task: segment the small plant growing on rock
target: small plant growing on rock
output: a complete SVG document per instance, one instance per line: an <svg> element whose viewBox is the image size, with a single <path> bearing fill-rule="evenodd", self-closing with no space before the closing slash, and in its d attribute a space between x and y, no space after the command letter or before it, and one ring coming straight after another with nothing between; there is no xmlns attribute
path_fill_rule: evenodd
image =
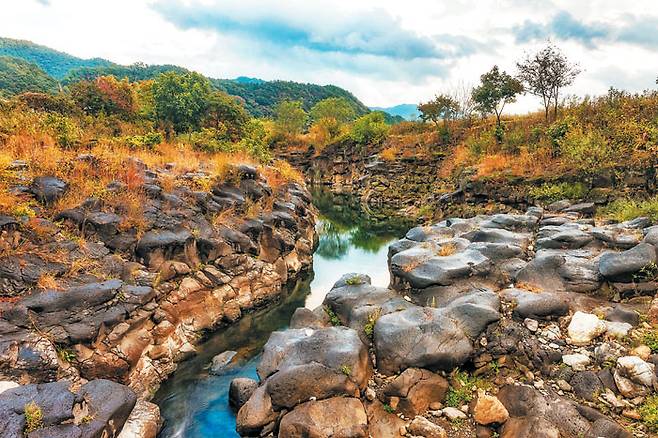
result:
<svg viewBox="0 0 658 438"><path fill-rule="evenodd" d="M340 368L340 370L344 375L349 376L350 376L352 371L350 366L346 365L342 365Z"/></svg>
<svg viewBox="0 0 658 438"><path fill-rule="evenodd" d="M647 398L642 406L640 406L639 411L642 421L647 427L651 432L658 432L658 395L654 395Z"/></svg>
<svg viewBox="0 0 658 438"><path fill-rule="evenodd" d="M335 312L329 306L325 306L324 309L329 318L329 322L330 322L332 326L341 326L342 324L341 320Z"/></svg>
<svg viewBox="0 0 658 438"><path fill-rule="evenodd" d="M377 310L372 313L368 315L368 320L367 322L364 326L364 332L368 338L372 339L373 337L375 324L381 315L381 308L378 308Z"/></svg>
<svg viewBox="0 0 658 438"><path fill-rule="evenodd" d="M24 406L25 426L25 432L26 434L34 431L42 427L43 427L43 414L41 408L33 401Z"/></svg>
<svg viewBox="0 0 658 438"><path fill-rule="evenodd" d="M457 251L457 246L453 243L449 243L441 246L438 252L438 256L444 257L452 255Z"/></svg>
<svg viewBox="0 0 658 438"><path fill-rule="evenodd" d="M362 280L359 275L355 275L350 277L345 280L345 283L349 285L358 285L362 284Z"/></svg>
<svg viewBox="0 0 658 438"><path fill-rule="evenodd" d="M391 414L395 412L395 409L388 404L383 404L383 408L387 413Z"/></svg>
<svg viewBox="0 0 658 438"><path fill-rule="evenodd" d="M74 351L67 349L59 347L57 349L58 356L63 362L70 363L76 360L76 355Z"/></svg>
<svg viewBox="0 0 658 438"><path fill-rule="evenodd" d="M650 282L658 280L658 265L655 263L650 263L642 268L637 273L633 275L634 282Z"/></svg>
<svg viewBox="0 0 658 438"><path fill-rule="evenodd" d="M652 353L658 353L658 332L655 330L651 330L644 335L643 339L643 343L649 347Z"/></svg>
<svg viewBox="0 0 658 438"><path fill-rule="evenodd" d="M486 389L487 383L478 378L471 376L466 371L457 371L453 377L451 386L446 397L446 405L450 407L459 407L473 400L474 392L477 388Z"/></svg>

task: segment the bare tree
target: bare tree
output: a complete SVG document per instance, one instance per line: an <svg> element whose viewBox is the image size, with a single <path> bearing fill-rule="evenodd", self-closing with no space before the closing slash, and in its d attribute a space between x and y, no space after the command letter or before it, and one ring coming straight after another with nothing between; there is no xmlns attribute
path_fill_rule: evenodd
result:
<svg viewBox="0 0 658 438"><path fill-rule="evenodd" d="M455 85L450 87L450 92L449 94L455 102L457 102L459 109L456 118L461 119L467 122L470 122L477 108L477 104L473 99L473 93L472 93L474 86L465 82L461 81Z"/></svg>
<svg viewBox="0 0 658 438"><path fill-rule="evenodd" d="M545 48L533 55L526 54L525 59L516 64L519 71L518 77L525 85L525 90L541 98L545 111L545 118L548 122L551 105L553 109L553 118L557 118L558 105L560 90L572 84L577 75L581 72L577 64L571 64L558 47L549 42Z"/></svg>

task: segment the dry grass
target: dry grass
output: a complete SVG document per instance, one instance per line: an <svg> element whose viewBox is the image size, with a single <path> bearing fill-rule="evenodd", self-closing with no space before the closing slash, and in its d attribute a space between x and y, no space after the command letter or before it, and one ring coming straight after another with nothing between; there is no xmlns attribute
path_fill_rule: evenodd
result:
<svg viewBox="0 0 658 438"><path fill-rule="evenodd" d="M438 252L438 256L443 257L449 256L455 254L457 251L457 246L453 243L448 243L446 244L441 246Z"/></svg>
<svg viewBox="0 0 658 438"><path fill-rule="evenodd" d="M42 274L37 282L37 287L44 290L61 290L61 289L55 276L51 274L47 273L46 274Z"/></svg>
<svg viewBox="0 0 658 438"><path fill-rule="evenodd" d="M382 160L387 161L395 161L399 152L398 148L396 147L392 146L382 150L379 155Z"/></svg>

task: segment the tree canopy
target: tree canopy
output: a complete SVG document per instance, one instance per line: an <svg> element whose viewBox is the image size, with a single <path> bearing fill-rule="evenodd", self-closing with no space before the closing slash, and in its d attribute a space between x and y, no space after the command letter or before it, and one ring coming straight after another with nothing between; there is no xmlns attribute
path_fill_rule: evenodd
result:
<svg viewBox="0 0 658 438"><path fill-rule="evenodd" d="M526 58L516 64L519 71L519 79L526 84L525 90L541 98L544 108L546 121L548 121L550 108L553 106L553 114L556 119L557 114L560 90L572 84L574 80L580 71L577 65L570 63L564 54L554 45L550 43L544 48L533 55L526 54Z"/></svg>
<svg viewBox="0 0 658 438"><path fill-rule="evenodd" d="M181 74L174 72L161 73L154 81L152 87L154 111L158 120L162 122L167 129L172 129L177 133L199 128L208 107L211 88L209 81L203 76L197 73L191 72Z"/></svg>
<svg viewBox="0 0 658 438"><path fill-rule="evenodd" d="M277 105L275 109L275 128L278 133L284 135L296 135L301 133L305 125L308 118L308 115L302 106L302 101L281 100Z"/></svg>
<svg viewBox="0 0 658 438"><path fill-rule="evenodd" d="M426 122L431 121L438 126L439 121L443 120L445 122L451 119L459 112L460 108L458 102L450 96L443 94L439 94L432 100L418 105L418 109L421 114L421 120Z"/></svg>
<svg viewBox="0 0 658 438"><path fill-rule="evenodd" d="M473 89L472 96L477 105L478 110L484 114L496 114L497 126L500 127L502 113L506 104L514 102L518 94L523 92L523 86L521 82L498 68L498 66L494 66L490 71L482 75L480 85Z"/></svg>
<svg viewBox="0 0 658 438"><path fill-rule="evenodd" d="M0 93L4 92L7 95L13 95L25 92L43 92L56 93L58 89L58 82L49 76L35 64L16 58L0 56Z"/></svg>

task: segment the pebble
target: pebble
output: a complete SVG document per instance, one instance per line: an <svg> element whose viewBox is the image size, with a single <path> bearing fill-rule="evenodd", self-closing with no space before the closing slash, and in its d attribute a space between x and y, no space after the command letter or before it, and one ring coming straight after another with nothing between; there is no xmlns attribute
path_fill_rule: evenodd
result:
<svg viewBox="0 0 658 438"><path fill-rule="evenodd" d="M441 402L435 401L436 402L431 402L429 406L429 409L435 411L440 410L443 406Z"/></svg>
<svg viewBox="0 0 658 438"><path fill-rule="evenodd" d="M556 382L560 390L569 392L572 391L572 386L566 381L562 379L561 379Z"/></svg>
<svg viewBox="0 0 658 438"><path fill-rule="evenodd" d="M467 415L459 409L452 407L447 407L443 409L442 410L443 414L450 420L453 421L457 419L463 419L467 418Z"/></svg>
<svg viewBox="0 0 658 438"><path fill-rule="evenodd" d="M648 360L650 355L651 355L651 350L648 346L644 345L640 345L631 350L630 355L636 356L641 358L642 360L646 361Z"/></svg>
<svg viewBox="0 0 658 438"><path fill-rule="evenodd" d="M633 409L626 409L622 411L622 416L632 419L636 420L640 420L642 418L638 411L637 411Z"/></svg>
<svg viewBox="0 0 658 438"><path fill-rule="evenodd" d="M372 401L375 399L376 395L376 394L375 390L369 387L366 390L365 394L366 398L368 401Z"/></svg>
<svg viewBox="0 0 658 438"><path fill-rule="evenodd" d="M536 389L542 389L544 386L544 382L542 380L538 380L534 382L533 385Z"/></svg>
<svg viewBox="0 0 658 438"><path fill-rule="evenodd" d="M539 327L539 323L535 320L530 318L526 318L524 321L524 325L532 332L536 332L537 331Z"/></svg>
<svg viewBox="0 0 658 438"><path fill-rule="evenodd" d="M562 361L576 371L584 371L587 365L591 362L589 357L583 354L579 353L573 354L567 354L562 356Z"/></svg>

